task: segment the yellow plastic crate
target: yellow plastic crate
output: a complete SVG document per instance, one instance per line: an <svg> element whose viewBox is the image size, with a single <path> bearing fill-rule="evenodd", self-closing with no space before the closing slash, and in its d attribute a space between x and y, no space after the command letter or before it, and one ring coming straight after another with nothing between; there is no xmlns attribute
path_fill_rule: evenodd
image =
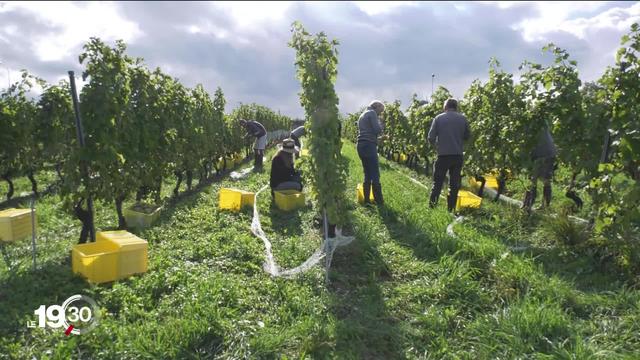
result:
<svg viewBox="0 0 640 360"><path fill-rule="evenodd" d="M300 152L300 156L308 156L309 154L309 150L307 149L301 149Z"/></svg>
<svg viewBox="0 0 640 360"><path fill-rule="evenodd" d="M363 204L364 203L364 199L363 184L361 183L359 183L356 190L357 200L359 204ZM375 202L373 194L373 191L370 191L369 198L370 198L370 202Z"/></svg>
<svg viewBox="0 0 640 360"><path fill-rule="evenodd" d="M219 194L219 208L229 210L235 211L239 211L242 207L247 206L252 206L254 202L254 193L232 188L221 188Z"/></svg>
<svg viewBox="0 0 640 360"><path fill-rule="evenodd" d="M126 231L106 231L97 233L96 238L96 242L110 242L116 246L118 253L117 278L124 278L134 274L143 273L147 271L148 263L148 242Z"/></svg>
<svg viewBox="0 0 640 360"><path fill-rule="evenodd" d="M0 211L0 241L10 242L22 239L32 235L31 213L31 209L22 209L10 208L5 210ZM37 227L37 216L35 220Z"/></svg>
<svg viewBox="0 0 640 360"><path fill-rule="evenodd" d="M484 175L485 181L485 187L487 187L498 190L498 182L496 177L492 175Z"/></svg>
<svg viewBox="0 0 640 360"><path fill-rule="evenodd" d="M512 179L513 177L513 175L510 169L506 169L505 171L506 179ZM499 173L498 169L492 169L491 173L489 174L495 177L498 177Z"/></svg>
<svg viewBox="0 0 640 360"><path fill-rule="evenodd" d="M497 179L495 176L491 175L482 175L485 179L485 188L490 188L496 190L498 189L498 184ZM474 177L469 177L469 183L472 187L476 188L480 188L481 183L480 181L476 181Z"/></svg>
<svg viewBox="0 0 640 360"><path fill-rule="evenodd" d="M462 208L479 208L483 199L476 195L471 192L463 190L459 190L458 195L456 206L456 210L460 210Z"/></svg>
<svg viewBox="0 0 640 360"><path fill-rule="evenodd" d="M281 190L274 192L276 206L281 210L288 211L296 209L305 206L305 198L304 194L296 190Z"/></svg>
<svg viewBox="0 0 640 360"><path fill-rule="evenodd" d="M131 227L142 229L150 227L155 221L159 218L162 207L158 207L151 213L147 213L134 210L137 205L134 205L124 210L123 214L126 220L127 225Z"/></svg>
<svg viewBox="0 0 640 360"><path fill-rule="evenodd" d="M72 252L72 271L82 275L93 283L102 283L118 280L118 266L119 254L117 245L109 241L100 241L92 243L74 245Z"/></svg>

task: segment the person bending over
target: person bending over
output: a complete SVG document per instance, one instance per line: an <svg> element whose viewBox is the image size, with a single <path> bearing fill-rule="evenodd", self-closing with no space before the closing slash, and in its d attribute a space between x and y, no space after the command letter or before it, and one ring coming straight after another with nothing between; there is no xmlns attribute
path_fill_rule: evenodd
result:
<svg viewBox="0 0 640 360"><path fill-rule="evenodd" d="M255 137L254 148L254 170L258 170L262 169L263 165L263 158L267 140L267 132L264 126L260 123L256 121L249 121L242 119L239 122L245 129L247 132L245 139L252 137Z"/></svg>

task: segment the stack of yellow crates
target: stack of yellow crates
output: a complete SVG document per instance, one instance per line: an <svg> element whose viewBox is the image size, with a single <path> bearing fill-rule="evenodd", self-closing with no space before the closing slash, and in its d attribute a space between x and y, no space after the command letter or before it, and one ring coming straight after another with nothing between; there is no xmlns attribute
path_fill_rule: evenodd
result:
<svg viewBox="0 0 640 360"><path fill-rule="evenodd" d="M0 211L0 241L11 242L25 238L32 235L31 213L31 209L22 209L10 208L5 210Z"/></svg>
<svg viewBox="0 0 640 360"><path fill-rule="evenodd" d="M74 273L80 273L92 283L103 283L125 278L135 274L147 272L148 263L148 242L126 231L106 231L97 233L96 243L79 244L74 246L72 252L72 268Z"/></svg>

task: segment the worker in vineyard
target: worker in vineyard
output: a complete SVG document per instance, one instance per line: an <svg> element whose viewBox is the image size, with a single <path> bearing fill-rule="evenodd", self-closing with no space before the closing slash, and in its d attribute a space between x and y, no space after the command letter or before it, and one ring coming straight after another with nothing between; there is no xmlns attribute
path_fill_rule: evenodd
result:
<svg viewBox="0 0 640 360"><path fill-rule="evenodd" d="M270 184L272 196L274 196L274 191L283 190L293 190L302 191L302 186L300 173L294 169L294 154L300 150L296 147L293 139L287 138L278 146L278 150L272 160L272 163L270 177Z"/></svg>
<svg viewBox="0 0 640 360"><path fill-rule="evenodd" d="M533 165L530 178L531 182L529 189L525 193L522 208L530 212L537 196L537 182L540 178L543 183L543 201L539 209L549 207L552 196L552 192L551 183L553 175L557 150L548 126L546 122L538 135L537 142L531 154Z"/></svg>
<svg viewBox="0 0 640 360"><path fill-rule="evenodd" d="M266 147L267 139L267 132L264 126L260 123L256 121L249 121L242 119L238 122L246 129L247 133L245 136L245 139L255 137L254 148L254 170L261 170L263 166L263 160L264 152Z"/></svg>
<svg viewBox="0 0 640 360"><path fill-rule="evenodd" d="M301 147L300 138L306 134L305 128L304 126L300 126L292 130L290 134L290 138L294 140L296 146L299 148Z"/></svg>
<svg viewBox="0 0 640 360"><path fill-rule="evenodd" d="M357 123L358 127L357 146L357 151L362 163L364 175L363 190L365 204L370 203L370 196L372 189L375 202L378 205L383 205L383 196L380 181L380 177L377 147L377 141L382 132L383 127L378 118L384 110L384 103L374 99L360 116Z"/></svg>
<svg viewBox="0 0 640 360"><path fill-rule="evenodd" d="M428 133L428 140L433 146L437 148L437 159L434 165L433 186L430 196L430 207L435 207L439 198L447 171L449 174L449 194L447 203L447 207L450 212L454 212L457 201L457 197L461 184L461 171L463 164L463 143L470 138L470 130L468 122L465 116L458 112L458 102L454 99L449 98L444 102L444 112L435 117Z"/></svg>
<svg viewBox="0 0 640 360"><path fill-rule="evenodd" d="M300 140L300 137L304 136L306 133L305 127L304 126L300 126L291 131L289 138L290 137L295 142L295 146L299 149L303 148ZM296 152L295 157L298 158L299 156L299 152Z"/></svg>

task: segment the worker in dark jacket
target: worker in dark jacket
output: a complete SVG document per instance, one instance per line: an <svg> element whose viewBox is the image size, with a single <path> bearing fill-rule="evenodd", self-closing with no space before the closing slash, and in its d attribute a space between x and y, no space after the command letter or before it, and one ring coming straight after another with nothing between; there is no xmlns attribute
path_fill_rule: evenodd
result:
<svg viewBox="0 0 640 360"><path fill-rule="evenodd" d="M433 120L428 135L428 139L431 144L436 147L438 156L434 166L433 185L430 197L430 206L435 207L441 192L444 180L447 173L449 173L450 185L449 195L447 203L448 209L451 212L455 211L458 193L461 185L461 171L463 164L463 142L470 138L470 131L468 122L465 116L457 112L458 104L455 99L447 99L444 105L444 112L440 114Z"/></svg>
<svg viewBox="0 0 640 360"><path fill-rule="evenodd" d="M548 127L546 123L539 133L536 145L531 154L533 163L533 167L530 178L531 182L529 189L526 192L522 207L526 210L530 211L534 203L537 196L537 180L542 178L543 184L543 201L540 208L549 207L552 195L551 184L554 170L555 160L557 154L557 150Z"/></svg>
<svg viewBox="0 0 640 360"><path fill-rule="evenodd" d="M301 177L299 172L294 169L294 153L298 150L293 139L288 138L284 140L274 158L273 156L270 177L270 186L272 191L272 195L274 195L274 191L283 190L293 190L302 191Z"/></svg>
<svg viewBox="0 0 640 360"><path fill-rule="evenodd" d="M381 186L377 148L377 138L381 135L383 128L379 120L379 116L384 110L384 104L376 100L371 102L367 109L361 115L357 123L358 128L357 145L357 151L362 163L364 175L363 192L365 205L369 203L371 190L373 190L374 200L377 205L383 205L383 198Z"/></svg>
<svg viewBox="0 0 640 360"><path fill-rule="evenodd" d="M245 136L245 139L252 137L255 137L254 148L254 170L258 170L262 169L263 165L263 158L267 140L267 132L264 126L260 123L256 121L249 121L242 119L238 122L246 129L247 133Z"/></svg>
<svg viewBox="0 0 640 360"><path fill-rule="evenodd" d="M305 128L304 126L300 126L292 130L290 134L290 138L294 140L296 146L299 148L301 147L301 144L299 139L306 134Z"/></svg>

